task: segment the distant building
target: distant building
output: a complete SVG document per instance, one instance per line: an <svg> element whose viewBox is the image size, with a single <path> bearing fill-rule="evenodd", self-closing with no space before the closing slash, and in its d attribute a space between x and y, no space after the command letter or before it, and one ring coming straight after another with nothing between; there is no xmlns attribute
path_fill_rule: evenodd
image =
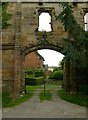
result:
<svg viewBox="0 0 88 120"><path fill-rule="evenodd" d="M43 67L44 59L37 51L35 52L29 53L29 54L25 56L25 67L36 68L38 68Z"/></svg>
<svg viewBox="0 0 88 120"><path fill-rule="evenodd" d="M49 66L48 69L48 70L53 72L53 70L54 68Z"/></svg>

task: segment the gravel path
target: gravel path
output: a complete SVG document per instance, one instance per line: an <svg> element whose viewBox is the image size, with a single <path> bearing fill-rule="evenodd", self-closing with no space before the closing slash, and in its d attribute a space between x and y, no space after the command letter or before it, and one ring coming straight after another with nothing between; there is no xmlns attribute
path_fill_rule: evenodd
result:
<svg viewBox="0 0 88 120"><path fill-rule="evenodd" d="M3 118L86 118L86 107L84 107L70 103L66 101L60 99L57 95L57 88L58 90L57 86L55 89L55 86L52 90L53 97L51 101L48 101L46 100L42 102L39 99L39 92L42 90L37 90L32 98L21 104L13 108L11 108L3 109Z"/></svg>

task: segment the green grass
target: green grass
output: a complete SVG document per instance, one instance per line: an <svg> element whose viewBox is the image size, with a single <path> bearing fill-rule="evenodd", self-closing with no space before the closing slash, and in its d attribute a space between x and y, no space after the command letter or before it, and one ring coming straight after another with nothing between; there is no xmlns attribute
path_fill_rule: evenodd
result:
<svg viewBox="0 0 88 120"><path fill-rule="evenodd" d="M63 81L61 80L57 80L59 81L54 81L54 83L50 83L49 86L50 84L54 86L54 85L57 86L62 86Z"/></svg>
<svg viewBox="0 0 88 120"><path fill-rule="evenodd" d="M40 94L40 96L39 96L41 101L46 100L51 100L52 99L52 95L50 91L45 91L45 94L43 90Z"/></svg>
<svg viewBox="0 0 88 120"><path fill-rule="evenodd" d="M8 93L3 94L2 97L2 107L12 107L20 104L21 103L22 103L27 100L33 96L32 91L30 94L26 94L21 97L20 97L14 101L11 99Z"/></svg>
<svg viewBox="0 0 88 120"><path fill-rule="evenodd" d="M37 89L42 87L39 85L35 85L37 86L26 86L26 92L28 93L33 92Z"/></svg>
<svg viewBox="0 0 88 120"><path fill-rule="evenodd" d="M62 99L70 102L76 104L83 106L87 106L88 108L88 96L84 96L80 95L82 96L76 95L67 95L64 90L60 90L58 93L59 97Z"/></svg>
<svg viewBox="0 0 88 120"><path fill-rule="evenodd" d="M25 94L21 97L20 97L14 101L10 98L10 96L8 92L3 92L2 95L2 107L13 107L20 104L29 99L33 96L33 92L41 86L26 86L26 94Z"/></svg>

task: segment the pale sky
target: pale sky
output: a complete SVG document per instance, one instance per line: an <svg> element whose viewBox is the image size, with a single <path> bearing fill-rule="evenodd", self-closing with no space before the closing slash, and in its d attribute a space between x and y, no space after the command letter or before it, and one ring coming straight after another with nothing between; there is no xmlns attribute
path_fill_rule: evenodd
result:
<svg viewBox="0 0 88 120"><path fill-rule="evenodd" d="M88 13L86 13L84 17L84 23L86 23L87 23L87 24L85 24L85 31L88 31L88 17Z"/></svg>
<svg viewBox="0 0 88 120"><path fill-rule="evenodd" d="M41 31L47 31L47 32L51 31L51 23L50 25L51 21L51 15L50 17L49 13L46 13L44 12L40 14L39 19L39 26L38 30Z"/></svg>
<svg viewBox="0 0 88 120"><path fill-rule="evenodd" d="M48 66L57 66L58 67L60 61L63 59L64 55L63 55L60 53L53 50L47 49L41 49L43 50L38 50L38 52L43 58L44 56L45 62L44 60L44 64L48 64Z"/></svg>

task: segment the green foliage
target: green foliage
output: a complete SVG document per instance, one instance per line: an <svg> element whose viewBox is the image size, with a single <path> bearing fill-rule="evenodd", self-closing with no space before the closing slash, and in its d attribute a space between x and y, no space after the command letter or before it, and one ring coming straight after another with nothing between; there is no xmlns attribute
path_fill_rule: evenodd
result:
<svg viewBox="0 0 88 120"><path fill-rule="evenodd" d="M3 91L5 92L2 92L2 107L8 107L8 104L13 100L10 98L10 94L6 91Z"/></svg>
<svg viewBox="0 0 88 120"><path fill-rule="evenodd" d="M52 99L52 95L50 91L45 91L45 94L44 91L40 93L40 99L41 101L46 100L51 100Z"/></svg>
<svg viewBox="0 0 88 120"><path fill-rule="evenodd" d="M38 68L40 69L36 69L34 73L35 73L35 77L39 77L44 75L44 69L42 68Z"/></svg>
<svg viewBox="0 0 88 120"><path fill-rule="evenodd" d="M74 96L66 94L64 90L60 90L58 93L59 97L62 99L70 102L76 104L83 106L87 106L88 108L88 96L84 96L80 95L82 96L76 95L74 95Z"/></svg>
<svg viewBox="0 0 88 120"><path fill-rule="evenodd" d="M63 70L56 70L50 75L49 79L59 80L63 80Z"/></svg>
<svg viewBox="0 0 88 120"><path fill-rule="evenodd" d="M1 5L0 7L2 7L2 25L2 29L4 29L8 28L8 26L12 25L8 23L8 21L11 17L11 13L10 15L7 11L8 2L2 2L2 6Z"/></svg>
<svg viewBox="0 0 88 120"><path fill-rule="evenodd" d="M25 74L26 78L28 75L29 77L32 76L39 77L44 75L44 69L42 68L34 69L30 68L26 68L25 70Z"/></svg>
<svg viewBox="0 0 88 120"><path fill-rule="evenodd" d="M60 3L58 3L62 6L63 10L56 18L60 21L61 21L64 26L65 30L66 31L68 32L70 37L68 39L64 39L65 43L65 46L63 51L65 54L67 59L69 59L69 58L78 62L79 64L80 62L79 67L85 67L86 65L86 58L87 56L85 51L87 51L88 49L87 47L88 43L88 35L83 29L77 22L73 14L72 6L68 5L70 4L65 2L64 3L62 2Z"/></svg>
<svg viewBox="0 0 88 120"><path fill-rule="evenodd" d="M33 74L34 72L35 71L31 68L25 68L25 73L29 75Z"/></svg>
<svg viewBox="0 0 88 120"><path fill-rule="evenodd" d="M59 68L63 69L64 65L64 58L60 61L59 66Z"/></svg>
<svg viewBox="0 0 88 120"><path fill-rule="evenodd" d="M37 82L36 78L28 77L29 78L25 78L25 85L36 85L37 83Z"/></svg>
<svg viewBox="0 0 88 120"><path fill-rule="evenodd" d="M42 77L31 77L25 78L25 84L28 85L39 85L43 84L44 78L45 80L44 76L40 76Z"/></svg>
<svg viewBox="0 0 88 120"><path fill-rule="evenodd" d="M35 78L37 79L37 85L39 85L43 84L45 78L43 77L45 76L43 76Z"/></svg>
<svg viewBox="0 0 88 120"><path fill-rule="evenodd" d="M2 107L13 107L18 105L29 99L33 96L34 91L39 88L41 87L39 86L26 86L26 94L25 94L21 97L20 97L14 101L10 98L10 94L7 92L6 91L2 93Z"/></svg>
<svg viewBox="0 0 88 120"><path fill-rule="evenodd" d="M43 83L44 79L44 72L43 68L35 69L30 68L26 68L25 71L25 84L28 85L38 85Z"/></svg>
<svg viewBox="0 0 88 120"><path fill-rule="evenodd" d="M26 93L30 93L29 94L34 92L35 90L41 87L41 86L36 85L38 86L30 86L32 85L28 86L30 85L26 86Z"/></svg>

